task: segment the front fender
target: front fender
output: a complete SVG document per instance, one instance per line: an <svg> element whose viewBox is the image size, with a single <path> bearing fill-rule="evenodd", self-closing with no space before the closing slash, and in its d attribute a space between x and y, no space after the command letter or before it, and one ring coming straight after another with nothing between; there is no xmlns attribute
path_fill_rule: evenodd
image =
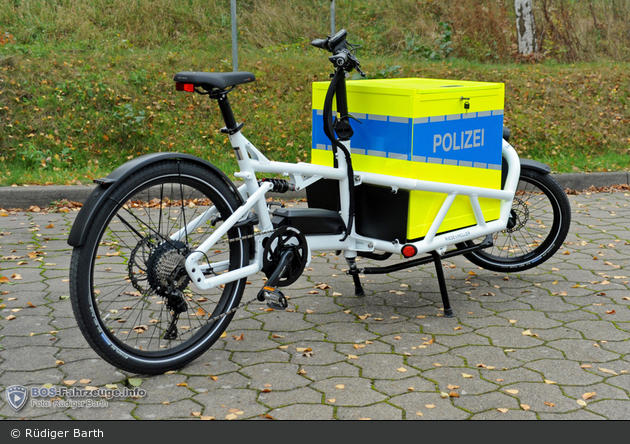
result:
<svg viewBox="0 0 630 444"><path fill-rule="evenodd" d="M70 246L77 247L83 244L87 235L87 229L91 225L98 210L101 206L122 181L138 170L156 162L173 159L179 159L191 161L199 164L209 169L220 178L233 190L234 194L242 204L242 199L235 186L222 171L209 162L200 158L188 154L174 153L170 152L168 153L152 153L138 157L122 165L110 173L107 177L93 180L98 186L94 189L83 205L74 222L67 241Z"/></svg>
<svg viewBox="0 0 630 444"><path fill-rule="evenodd" d="M551 173L551 169L549 165L536 161L529 159L519 159L521 171L526 170L533 170L545 175ZM506 160L502 158L502 176L501 189L503 189L507 178L508 168Z"/></svg>

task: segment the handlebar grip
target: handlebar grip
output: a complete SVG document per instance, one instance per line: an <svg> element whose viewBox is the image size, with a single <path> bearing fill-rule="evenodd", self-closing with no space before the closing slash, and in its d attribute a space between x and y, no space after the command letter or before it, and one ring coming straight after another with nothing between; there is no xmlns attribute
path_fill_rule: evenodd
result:
<svg viewBox="0 0 630 444"><path fill-rule="evenodd" d="M311 45L321 49L323 49L325 48L326 40L317 38L319 39L312 40Z"/></svg>

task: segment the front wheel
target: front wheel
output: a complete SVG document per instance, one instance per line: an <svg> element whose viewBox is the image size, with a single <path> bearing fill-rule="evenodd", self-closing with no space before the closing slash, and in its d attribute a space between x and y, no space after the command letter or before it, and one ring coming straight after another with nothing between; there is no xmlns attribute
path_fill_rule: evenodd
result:
<svg viewBox="0 0 630 444"><path fill-rule="evenodd" d="M237 209L240 203L231 189L215 174L192 162L171 160L153 164L139 170L119 184L100 208L90 227L83 245L73 250L70 271L70 288L73 311L83 335L94 350L109 363L126 371L143 374L157 374L181 368L205 352L223 333L240 301L246 283L244 279L205 291L199 291L191 281L184 267L185 258L226 219ZM251 227L232 228L204 257L210 265L220 263L221 270L233 270L249 264Z"/></svg>
<svg viewBox="0 0 630 444"><path fill-rule="evenodd" d="M570 227L570 203L566 194L554 178L534 170L524 169L521 173L510 216L506 229L493 235L494 245L486 249L464 254L466 258L476 265L489 270L501 272L518 272L538 266L547 260L562 246Z"/></svg>

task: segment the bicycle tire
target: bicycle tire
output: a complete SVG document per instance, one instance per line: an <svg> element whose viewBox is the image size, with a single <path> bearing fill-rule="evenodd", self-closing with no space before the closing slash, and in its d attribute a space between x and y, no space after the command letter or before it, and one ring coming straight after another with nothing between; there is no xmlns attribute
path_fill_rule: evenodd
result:
<svg viewBox="0 0 630 444"><path fill-rule="evenodd" d="M547 174L528 169L522 169L511 213L511 221L506 229L493 235L494 246L485 249L463 254L472 263L485 269L501 272L517 272L527 270L544 263L561 247L569 231L571 220L570 202L566 194L554 178Z"/></svg>
<svg viewBox="0 0 630 444"><path fill-rule="evenodd" d="M104 359L117 368L139 374L158 374L181 368L201 355L216 342L227 327L234 314L229 312L239 305L246 283L246 278L229 283L223 287L200 291L194 286L181 266L187 255L216 228L210 219L189 233L184 230L182 240L177 241L171 236L214 205L218 212L219 220L225 220L240 205L237 197L217 175L197 164L180 160L171 160L150 165L134 173L116 188L98 211L82 245L73 250L70 272L70 291L73 310L82 334L93 349ZM249 263L250 245L246 237L253 232L252 227L242 226L228 230L219 247L215 246L205 255L208 262L224 261L231 271ZM175 311L180 311L174 325Z"/></svg>

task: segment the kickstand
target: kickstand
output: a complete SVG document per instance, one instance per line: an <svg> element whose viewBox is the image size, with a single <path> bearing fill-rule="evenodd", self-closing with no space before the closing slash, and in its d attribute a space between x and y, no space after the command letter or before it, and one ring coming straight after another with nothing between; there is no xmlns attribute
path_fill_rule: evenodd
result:
<svg viewBox="0 0 630 444"><path fill-rule="evenodd" d="M354 257L350 257L346 259L350 269L348 273L352 275L355 288L355 296L365 296L365 292L362 286L359 275L359 271Z"/></svg>
<svg viewBox="0 0 630 444"><path fill-rule="evenodd" d="M451 307L448 295L443 269L443 267L440 254L436 251L432 251L431 253L436 268L436 272L441 294L442 299L444 307L444 317L453 317L453 311Z"/></svg>

